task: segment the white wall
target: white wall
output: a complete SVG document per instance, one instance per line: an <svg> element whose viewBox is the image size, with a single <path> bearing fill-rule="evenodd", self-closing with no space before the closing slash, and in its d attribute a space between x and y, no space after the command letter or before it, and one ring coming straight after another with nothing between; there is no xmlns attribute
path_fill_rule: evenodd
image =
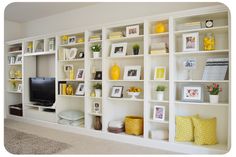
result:
<svg viewBox="0 0 236 157"><path fill-rule="evenodd" d="M97 25L107 23L112 23L112 22L145 16L156 15L160 13L164 13L177 11L196 8L200 7L204 7L212 5L219 5L219 3L140 3L100 3L83 8L70 11L31 21L23 24L23 32L25 37L62 31L76 28L76 27Z"/></svg>
<svg viewBox="0 0 236 157"><path fill-rule="evenodd" d="M23 34L22 26L21 24L16 22L10 21L5 20L4 23L4 41L14 40L17 39L22 38Z"/></svg>

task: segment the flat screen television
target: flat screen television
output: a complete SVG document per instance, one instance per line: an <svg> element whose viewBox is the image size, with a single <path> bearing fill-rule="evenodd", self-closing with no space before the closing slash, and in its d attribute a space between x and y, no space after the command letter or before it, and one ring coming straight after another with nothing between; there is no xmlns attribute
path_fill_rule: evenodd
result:
<svg viewBox="0 0 236 157"><path fill-rule="evenodd" d="M30 101L32 102L36 102L37 103L33 105L47 106L51 106L54 104L55 100L55 78L41 77L32 77L30 78L29 78L30 96Z"/></svg>

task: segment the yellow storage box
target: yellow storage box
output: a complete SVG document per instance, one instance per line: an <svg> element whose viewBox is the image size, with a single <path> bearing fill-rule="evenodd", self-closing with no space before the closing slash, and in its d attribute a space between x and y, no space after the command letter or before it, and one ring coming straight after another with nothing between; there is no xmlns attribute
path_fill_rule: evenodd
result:
<svg viewBox="0 0 236 157"><path fill-rule="evenodd" d="M143 133L143 117L131 116L126 116L125 119L125 132L126 134L135 135L142 135Z"/></svg>

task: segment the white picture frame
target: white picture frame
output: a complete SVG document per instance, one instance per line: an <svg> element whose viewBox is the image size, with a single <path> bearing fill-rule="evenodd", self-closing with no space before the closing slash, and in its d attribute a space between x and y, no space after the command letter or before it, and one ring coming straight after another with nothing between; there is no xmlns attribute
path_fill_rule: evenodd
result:
<svg viewBox="0 0 236 157"><path fill-rule="evenodd" d="M66 52L65 56L66 54L66 60L72 60L76 58L77 53L78 49L76 48L72 48L67 51Z"/></svg>
<svg viewBox="0 0 236 157"><path fill-rule="evenodd" d="M17 91L18 92L22 92L22 84L18 84Z"/></svg>
<svg viewBox="0 0 236 157"><path fill-rule="evenodd" d="M125 66L124 71L123 79L126 80L140 80L141 74L141 66Z"/></svg>
<svg viewBox="0 0 236 157"><path fill-rule="evenodd" d="M85 94L84 83L79 83L76 90L75 95L78 96L84 96Z"/></svg>
<svg viewBox="0 0 236 157"><path fill-rule="evenodd" d="M84 79L84 69L77 69L77 71L75 79L78 80L83 81Z"/></svg>
<svg viewBox="0 0 236 157"><path fill-rule="evenodd" d="M123 88L125 87L121 86L113 86L111 90L111 94L110 97L113 98L122 98L123 96Z"/></svg>
<svg viewBox="0 0 236 157"><path fill-rule="evenodd" d="M16 56L9 56L9 62L10 66L11 64L15 64L16 58Z"/></svg>
<svg viewBox="0 0 236 157"><path fill-rule="evenodd" d="M164 66L156 66L154 70L154 80L166 80L166 67Z"/></svg>
<svg viewBox="0 0 236 157"><path fill-rule="evenodd" d="M114 43L116 44L112 44L110 55L110 57L115 57L126 56L127 44L128 43Z"/></svg>
<svg viewBox="0 0 236 157"><path fill-rule="evenodd" d="M134 26L130 26L126 27L126 37L132 37L139 36L139 25L132 25Z"/></svg>
<svg viewBox="0 0 236 157"><path fill-rule="evenodd" d="M93 102L93 108L92 112L96 114L101 114L101 104L98 102Z"/></svg>
<svg viewBox="0 0 236 157"><path fill-rule="evenodd" d="M15 64L22 64L22 55L17 55L15 61L14 65Z"/></svg>
<svg viewBox="0 0 236 157"><path fill-rule="evenodd" d="M166 120L165 119L165 106L154 105L153 114L153 120L162 121Z"/></svg>
<svg viewBox="0 0 236 157"><path fill-rule="evenodd" d="M71 64L68 64L64 65L64 72L70 72L70 70L74 70L74 66Z"/></svg>
<svg viewBox="0 0 236 157"><path fill-rule="evenodd" d="M192 58L188 59L186 59L183 63L184 68L188 70L191 70L196 68L196 59Z"/></svg>
<svg viewBox="0 0 236 157"><path fill-rule="evenodd" d="M182 101L187 102L203 102L204 97L203 90L203 86L201 85L184 84L183 86L182 84Z"/></svg>
<svg viewBox="0 0 236 157"><path fill-rule="evenodd" d="M68 44L75 44L76 42L76 36L72 36L68 37Z"/></svg>
<svg viewBox="0 0 236 157"><path fill-rule="evenodd" d="M199 49L199 33L197 32L193 32L195 33L185 33L182 35L183 51L186 52L198 51Z"/></svg>

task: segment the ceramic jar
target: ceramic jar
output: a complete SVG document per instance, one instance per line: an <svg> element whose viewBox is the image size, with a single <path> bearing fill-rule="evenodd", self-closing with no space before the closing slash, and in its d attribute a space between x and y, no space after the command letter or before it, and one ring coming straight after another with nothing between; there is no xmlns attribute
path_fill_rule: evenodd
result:
<svg viewBox="0 0 236 157"><path fill-rule="evenodd" d="M164 92L162 91L158 91L156 92L157 96L156 94L157 98L158 101L163 101L164 99Z"/></svg>
<svg viewBox="0 0 236 157"><path fill-rule="evenodd" d="M66 90L66 95L73 95L73 89L72 85L67 85Z"/></svg>
<svg viewBox="0 0 236 157"><path fill-rule="evenodd" d="M204 43L204 50L207 51L214 50L215 48L215 38L213 33L210 32L206 34L203 41Z"/></svg>
<svg viewBox="0 0 236 157"><path fill-rule="evenodd" d="M101 117L99 116L95 116L94 125L94 129L97 130L102 130L102 128Z"/></svg>
<svg viewBox="0 0 236 157"><path fill-rule="evenodd" d="M162 33L166 31L165 28L165 24L161 22L156 24L156 28L155 29L156 33Z"/></svg>
<svg viewBox="0 0 236 157"><path fill-rule="evenodd" d="M120 67L116 64L114 64L111 69L110 74L111 79L114 80L119 80L120 76Z"/></svg>
<svg viewBox="0 0 236 157"><path fill-rule="evenodd" d="M212 104L218 104L219 100L219 95L209 95L211 105Z"/></svg>

